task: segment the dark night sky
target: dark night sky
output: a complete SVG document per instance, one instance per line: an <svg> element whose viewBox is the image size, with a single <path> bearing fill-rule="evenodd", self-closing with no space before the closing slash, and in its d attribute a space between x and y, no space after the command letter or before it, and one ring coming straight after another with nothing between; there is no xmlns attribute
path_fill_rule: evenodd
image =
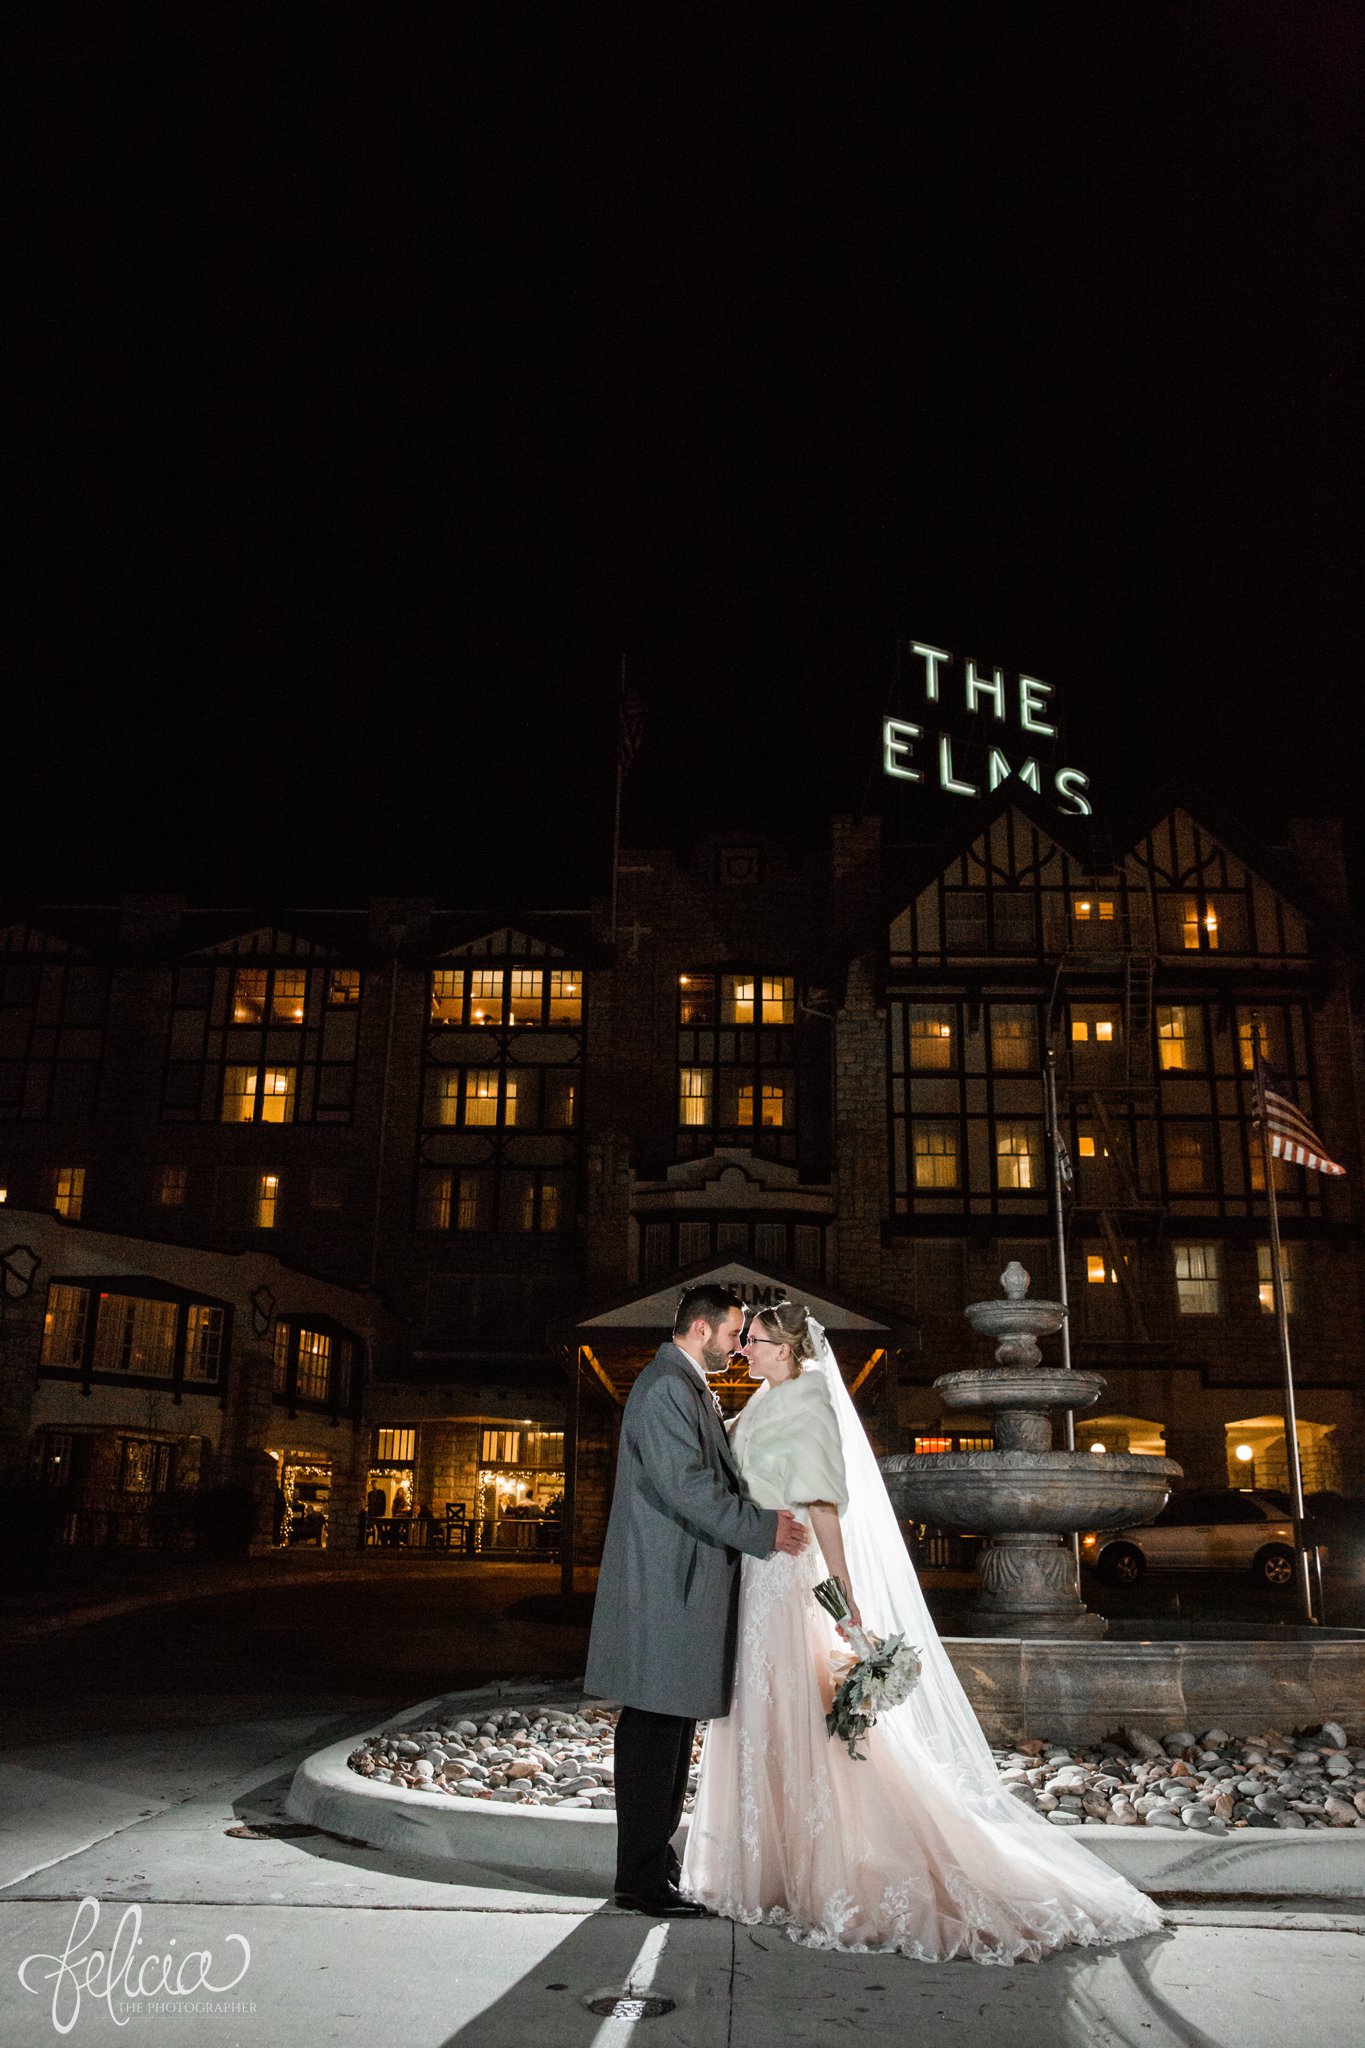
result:
<svg viewBox="0 0 1365 2048"><path fill-rule="evenodd" d="M1348 1L678 9L436 4L424 10L285 0L124 7L45 0L20 10L19 67L31 110L19 232L18 603L9 616L2 783L9 894L99 901L131 888L183 889L199 901L336 901L397 889L456 903L571 902L606 879L618 651L648 707L647 741L627 807L633 835L665 837L751 811L772 826L881 797L876 738L899 638L917 637L1054 682L1100 804L1122 813L1158 782L1185 779L1272 836L1285 810L1359 811L1361 217L1357 150L1365 19Z"/></svg>

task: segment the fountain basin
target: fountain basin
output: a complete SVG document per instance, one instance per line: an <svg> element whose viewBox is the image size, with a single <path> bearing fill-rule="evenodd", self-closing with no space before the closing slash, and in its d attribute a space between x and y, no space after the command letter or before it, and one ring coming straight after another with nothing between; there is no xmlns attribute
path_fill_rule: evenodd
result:
<svg viewBox="0 0 1365 2048"><path fill-rule="evenodd" d="M1115 1529L1146 1522L1159 1513L1182 1469L1174 1461L1131 1453L1046 1452L1008 1451L894 1455L879 1461L899 1517L988 1534L1011 1531L1059 1534L1076 1529Z"/></svg>
<svg viewBox="0 0 1365 2048"><path fill-rule="evenodd" d="M1093 1405L1104 1389L1105 1382L1098 1374L1041 1366L1030 1368L970 1368L938 1377L933 1387L948 1410L1079 1409Z"/></svg>
<svg viewBox="0 0 1365 2048"><path fill-rule="evenodd" d="M1034 1339L1055 1334L1067 1319L1067 1309L1057 1302L1011 1298L1003 1300L987 1300L969 1305L963 1313L974 1331L985 1337Z"/></svg>

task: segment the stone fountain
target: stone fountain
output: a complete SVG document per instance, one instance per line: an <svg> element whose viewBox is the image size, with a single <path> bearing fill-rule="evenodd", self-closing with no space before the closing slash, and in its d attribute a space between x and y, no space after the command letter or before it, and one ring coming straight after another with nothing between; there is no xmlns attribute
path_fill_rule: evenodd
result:
<svg viewBox="0 0 1365 2048"><path fill-rule="evenodd" d="M1038 1339L1058 1332L1068 1313L1060 1302L1025 1299L1031 1278L1017 1261L1002 1274L1003 1299L974 1303L964 1313L979 1334L998 1339L994 1366L946 1374L933 1383L947 1411L994 1412L994 1451L898 1455L880 1461L889 1491L901 1517L989 1535L972 1612L977 1634L1004 1637L1100 1637L1107 1622L1084 1607L1070 1536L1079 1530L1107 1530L1141 1525L1159 1513L1182 1469L1169 1459L1133 1454L1098 1454L1053 1449L1050 1411L1088 1409L1106 1385L1098 1374L1045 1365Z"/></svg>

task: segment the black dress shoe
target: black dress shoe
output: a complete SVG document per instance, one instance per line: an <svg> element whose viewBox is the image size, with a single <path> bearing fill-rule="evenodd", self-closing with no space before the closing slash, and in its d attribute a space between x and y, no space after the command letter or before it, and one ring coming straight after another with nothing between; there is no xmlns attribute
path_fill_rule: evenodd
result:
<svg viewBox="0 0 1365 2048"><path fill-rule="evenodd" d="M674 1887L670 1887L658 1895L643 1896L624 1891L614 1892L614 1904L621 1909L653 1917L669 1918L702 1917L707 1910L701 1904L684 1896Z"/></svg>

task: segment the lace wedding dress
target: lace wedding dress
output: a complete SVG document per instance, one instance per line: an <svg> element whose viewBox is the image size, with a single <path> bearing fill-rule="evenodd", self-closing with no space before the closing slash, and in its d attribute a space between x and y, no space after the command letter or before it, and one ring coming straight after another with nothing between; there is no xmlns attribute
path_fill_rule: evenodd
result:
<svg viewBox="0 0 1365 2048"><path fill-rule="evenodd" d="M927 1962L959 1957L996 1965L1036 1959L1067 1945L1115 1942L1160 1930L1163 1918L1149 1899L1001 1787L990 1752L926 1610L870 1446L818 1327L820 1356L799 1377L759 1391L734 1426L732 1443L746 1491L763 1505L794 1506L822 1498L839 1504L849 1573L865 1626L883 1636L903 1629L923 1660L922 1682L909 1701L877 1722L858 1761L824 1727L836 1681L830 1659L845 1647L811 1590L828 1572L813 1538L802 1556L742 1560L736 1689L731 1713L709 1724L682 1872L682 1888L725 1918L784 1925L793 1940L815 1947L899 1952Z"/></svg>

